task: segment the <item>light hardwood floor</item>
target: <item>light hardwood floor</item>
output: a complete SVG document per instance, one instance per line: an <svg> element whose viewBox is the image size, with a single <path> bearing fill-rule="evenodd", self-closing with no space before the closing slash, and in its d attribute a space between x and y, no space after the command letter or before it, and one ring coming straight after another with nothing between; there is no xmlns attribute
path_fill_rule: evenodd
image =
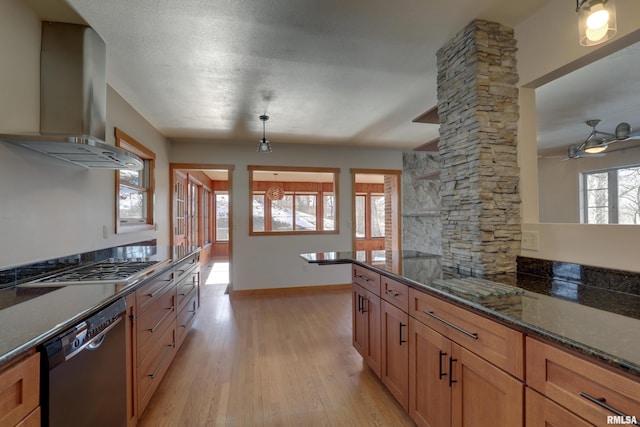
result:
<svg viewBox="0 0 640 427"><path fill-rule="evenodd" d="M351 290L311 293L235 297L230 299L219 286L203 285L201 295L202 308L194 326L139 422L139 426L366 426L414 426L413 422L385 388L372 371L364 366L361 356L353 349L351 342Z"/></svg>

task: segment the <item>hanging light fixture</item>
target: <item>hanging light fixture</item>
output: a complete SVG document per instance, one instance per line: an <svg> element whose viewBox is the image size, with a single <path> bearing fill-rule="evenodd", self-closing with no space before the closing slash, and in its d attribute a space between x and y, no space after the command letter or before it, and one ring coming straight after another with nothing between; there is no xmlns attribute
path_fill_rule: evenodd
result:
<svg viewBox="0 0 640 427"><path fill-rule="evenodd" d="M617 31L616 17L615 0L576 0L576 10L579 14L579 40L581 45L586 46L593 46L604 42L614 37Z"/></svg>
<svg viewBox="0 0 640 427"><path fill-rule="evenodd" d="M277 182L273 182L269 187L266 192L266 196L269 200L274 201L278 201L283 199L285 194L284 190ZM274 172L274 180L275 180L278 174Z"/></svg>
<svg viewBox="0 0 640 427"><path fill-rule="evenodd" d="M266 115L260 115L259 118L263 123L263 138L259 141L257 149L258 152L272 152L271 145L270 147L270 142L266 139L265 132L265 125L266 121L270 118Z"/></svg>

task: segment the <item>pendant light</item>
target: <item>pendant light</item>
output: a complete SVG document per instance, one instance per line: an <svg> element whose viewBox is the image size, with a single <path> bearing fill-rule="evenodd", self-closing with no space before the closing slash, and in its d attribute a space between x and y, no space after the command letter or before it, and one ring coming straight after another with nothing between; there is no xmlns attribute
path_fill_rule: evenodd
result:
<svg viewBox="0 0 640 427"><path fill-rule="evenodd" d="M616 17L615 0L576 0L576 11L579 15L579 40L581 45L586 46L593 46L604 42L614 37L617 31Z"/></svg>
<svg viewBox="0 0 640 427"><path fill-rule="evenodd" d="M272 201L278 201L283 199L285 194L284 189L276 182L273 182L267 190L266 193L267 198ZM278 173L274 173L274 181L277 177Z"/></svg>
<svg viewBox="0 0 640 427"><path fill-rule="evenodd" d="M265 125L266 121L270 118L266 115L260 115L259 118L263 123L263 137L259 142L257 148L257 152L262 152L267 153L272 152L271 145L270 147L270 142L266 139L265 132Z"/></svg>

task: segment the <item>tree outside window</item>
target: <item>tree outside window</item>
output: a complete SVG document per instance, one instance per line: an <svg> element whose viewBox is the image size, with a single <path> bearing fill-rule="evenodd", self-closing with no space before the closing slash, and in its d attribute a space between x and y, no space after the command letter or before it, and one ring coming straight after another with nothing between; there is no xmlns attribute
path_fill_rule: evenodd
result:
<svg viewBox="0 0 640 427"><path fill-rule="evenodd" d="M250 174L251 198L251 206L252 212L250 224L250 234L300 234L313 233L317 234L332 233L337 233L337 219L338 211L336 202L338 169L329 168L277 167L249 166Z"/></svg>
<svg viewBox="0 0 640 427"><path fill-rule="evenodd" d="M600 171L588 172L583 172L583 223L594 224L640 224L640 166L608 169Z"/></svg>

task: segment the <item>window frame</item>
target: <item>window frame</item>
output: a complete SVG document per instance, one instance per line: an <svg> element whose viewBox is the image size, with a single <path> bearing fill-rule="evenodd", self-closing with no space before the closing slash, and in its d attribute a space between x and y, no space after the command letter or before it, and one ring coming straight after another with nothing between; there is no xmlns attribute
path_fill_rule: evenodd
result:
<svg viewBox="0 0 640 427"><path fill-rule="evenodd" d="M114 128L115 142L115 146L123 149L138 156L143 160L145 171L147 178L145 220L138 222L130 222L122 221L120 217L120 171L116 169L115 174L115 230L116 234L134 232L155 229L154 205L155 199L155 166L156 156L154 152L120 129Z"/></svg>
<svg viewBox="0 0 640 427"><path fill-rule="evenodd" d="M217 195L227 195L227 205L230 201L229 194L229 190L215 190L212 192L213 198L212 196L213 212L212 219L214 224L213 229L214 236L213 243L229 243L229 210L227 210L227 239L220 239L218 233L218 202Z"/></svg>
<svg viewBox="0 0 640 427"><path fill-rule="evenodd" d="M327 234L339 234L339 195L338 193L340 168L304 167L264 166L248 165L249 177L249 236L280 235L304 235ZM271 216L271 203L266 196L264 191L254 190L255 185L254 176L255 171L279 173L295 172L308 173L329 173L333 174L333 191L326 192L321 189L316 191L307 190L291 191L285 191L285 194L292 197L292 204L294 207L294 214L292 212L293 230L281 231L275 231L270 229ZM309 195L312 194L316 196L316 230L295 230L295 203L296 195ZM325 222L324 215L322 214L324 206L324 196L333 194L335 207L334 226L332 230L324 230ZM254 230L254 216L253 203L255 195L260 196L264 196L264 231Z"/></svg>
<svg viewBox="0 0 640 427"><path fill-rule="evenodd" d="M373 210L371 205L373 202L373 197L385 197L385 194L378 191L357 191L354 198L362 197L364 201L363 203L364 211L364 231L365 235L361 237L356 236L355 239L364 241L367 240L384 240L385 234L378 236L374 236L372 232L373 216ZM354 203L354 218L358 219L357 211L355 211L357 207L357 203ZM356 225L354 222L354 230L357 230Z"/></svg>
<svg viewBox="0 0 640 427"><path fill-rule="evenodd" d="M619 202L620 192L618 175L620 170L629 169L638 169L640 167L637 163L632 165L618 166L614 167L580 172L580 176L581 212L580 218L582 224L596 225L613 224L620 224L620 209ZM608 219L606 223L598 224L600 223L589 222L589 195L588 180L590 175L607 174L607 211ZM631 226L636 224L627 224Z"/></svg>

